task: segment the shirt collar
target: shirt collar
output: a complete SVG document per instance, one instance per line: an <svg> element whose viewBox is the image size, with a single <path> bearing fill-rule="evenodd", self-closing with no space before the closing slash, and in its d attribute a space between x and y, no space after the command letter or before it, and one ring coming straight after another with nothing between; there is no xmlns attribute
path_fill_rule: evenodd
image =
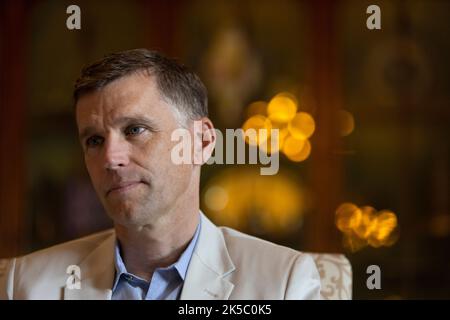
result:
<svg viewBox="0 0 450 320"><path fill-rule="evenodd" d="M180 257L175 263L164 269L171 269L175 268L182 280L184 281L187 271L188 266L195 248L200 233L201 225L201 219L199 216L199 222L193 237L189 244ZM114 250L114 258L116 273L114 284L112 290L114 291L119 281L122 274L129 274L121 256L118 242L116 239L116 244ZM158 269L154 270L157 271Z"/></svg>

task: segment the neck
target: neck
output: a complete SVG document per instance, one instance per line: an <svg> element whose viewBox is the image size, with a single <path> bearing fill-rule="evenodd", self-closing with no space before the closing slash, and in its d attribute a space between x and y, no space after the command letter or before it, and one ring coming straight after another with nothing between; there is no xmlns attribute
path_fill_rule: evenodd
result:
<svg viewBox="0 0 450 320"><path fill-rule="evenodd" d="M154 225L134 226L115 225L116 233L120 245L121 255L127 269L127 271L148 281L151 279L153 272L156 268L167 267L176 262L186 248L193 237L199 222L199 210L198 209L187 212L184 210L177 213L171 213L166 215L168 218L159 219Z"/></svg>

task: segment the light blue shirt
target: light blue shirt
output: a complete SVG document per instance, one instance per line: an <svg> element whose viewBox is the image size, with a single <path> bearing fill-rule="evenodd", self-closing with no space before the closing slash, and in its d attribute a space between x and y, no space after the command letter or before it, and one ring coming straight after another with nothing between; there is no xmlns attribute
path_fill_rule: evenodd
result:
<svg viewBox="0 0 450 320"><path fill-rule="evenodd" d="M116 243L115 250L115 263L116 275L112 292L112 300L178 300L181 292L190 260L197 242L201 226L201 218L196 230L194 236L188 246L177 261L169 267L155 269L150 282L127 272L126 267L122 259L118 243Z"/></svg>

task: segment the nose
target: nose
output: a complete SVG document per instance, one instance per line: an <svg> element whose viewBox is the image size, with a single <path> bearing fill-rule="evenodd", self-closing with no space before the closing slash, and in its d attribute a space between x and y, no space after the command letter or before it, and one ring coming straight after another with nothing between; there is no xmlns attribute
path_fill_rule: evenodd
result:
<svg viewBox="0 0 450 320"><path fill-rule="evenodd" d="M105 142L104 149L104 159L105 169L110 170L116 170L122 167L126 167L129 163L129 149L126 142L118 138L111 137Z"/></svg>

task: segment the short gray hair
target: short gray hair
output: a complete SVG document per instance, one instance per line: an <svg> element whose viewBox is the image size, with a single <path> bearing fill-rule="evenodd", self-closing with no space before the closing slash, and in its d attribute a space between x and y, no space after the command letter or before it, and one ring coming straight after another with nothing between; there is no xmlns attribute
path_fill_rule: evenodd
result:
<svg viewBox="0 0 450 320"><path fill-rule="evenodd" d="M101 89L113 81L124 76L129 75L135 72L144 71L156 77L157 86L164 98L177 109L178 113L184 114L188 118L194 120L208 116L208 104L207 91L204 85L198 76L188 68L175 60L167 57L156 51L144 49L134 49L110 54L95 62L83 68L80 76L76 81L73 95L75 106L81 96L90 92Z"/></svg>

